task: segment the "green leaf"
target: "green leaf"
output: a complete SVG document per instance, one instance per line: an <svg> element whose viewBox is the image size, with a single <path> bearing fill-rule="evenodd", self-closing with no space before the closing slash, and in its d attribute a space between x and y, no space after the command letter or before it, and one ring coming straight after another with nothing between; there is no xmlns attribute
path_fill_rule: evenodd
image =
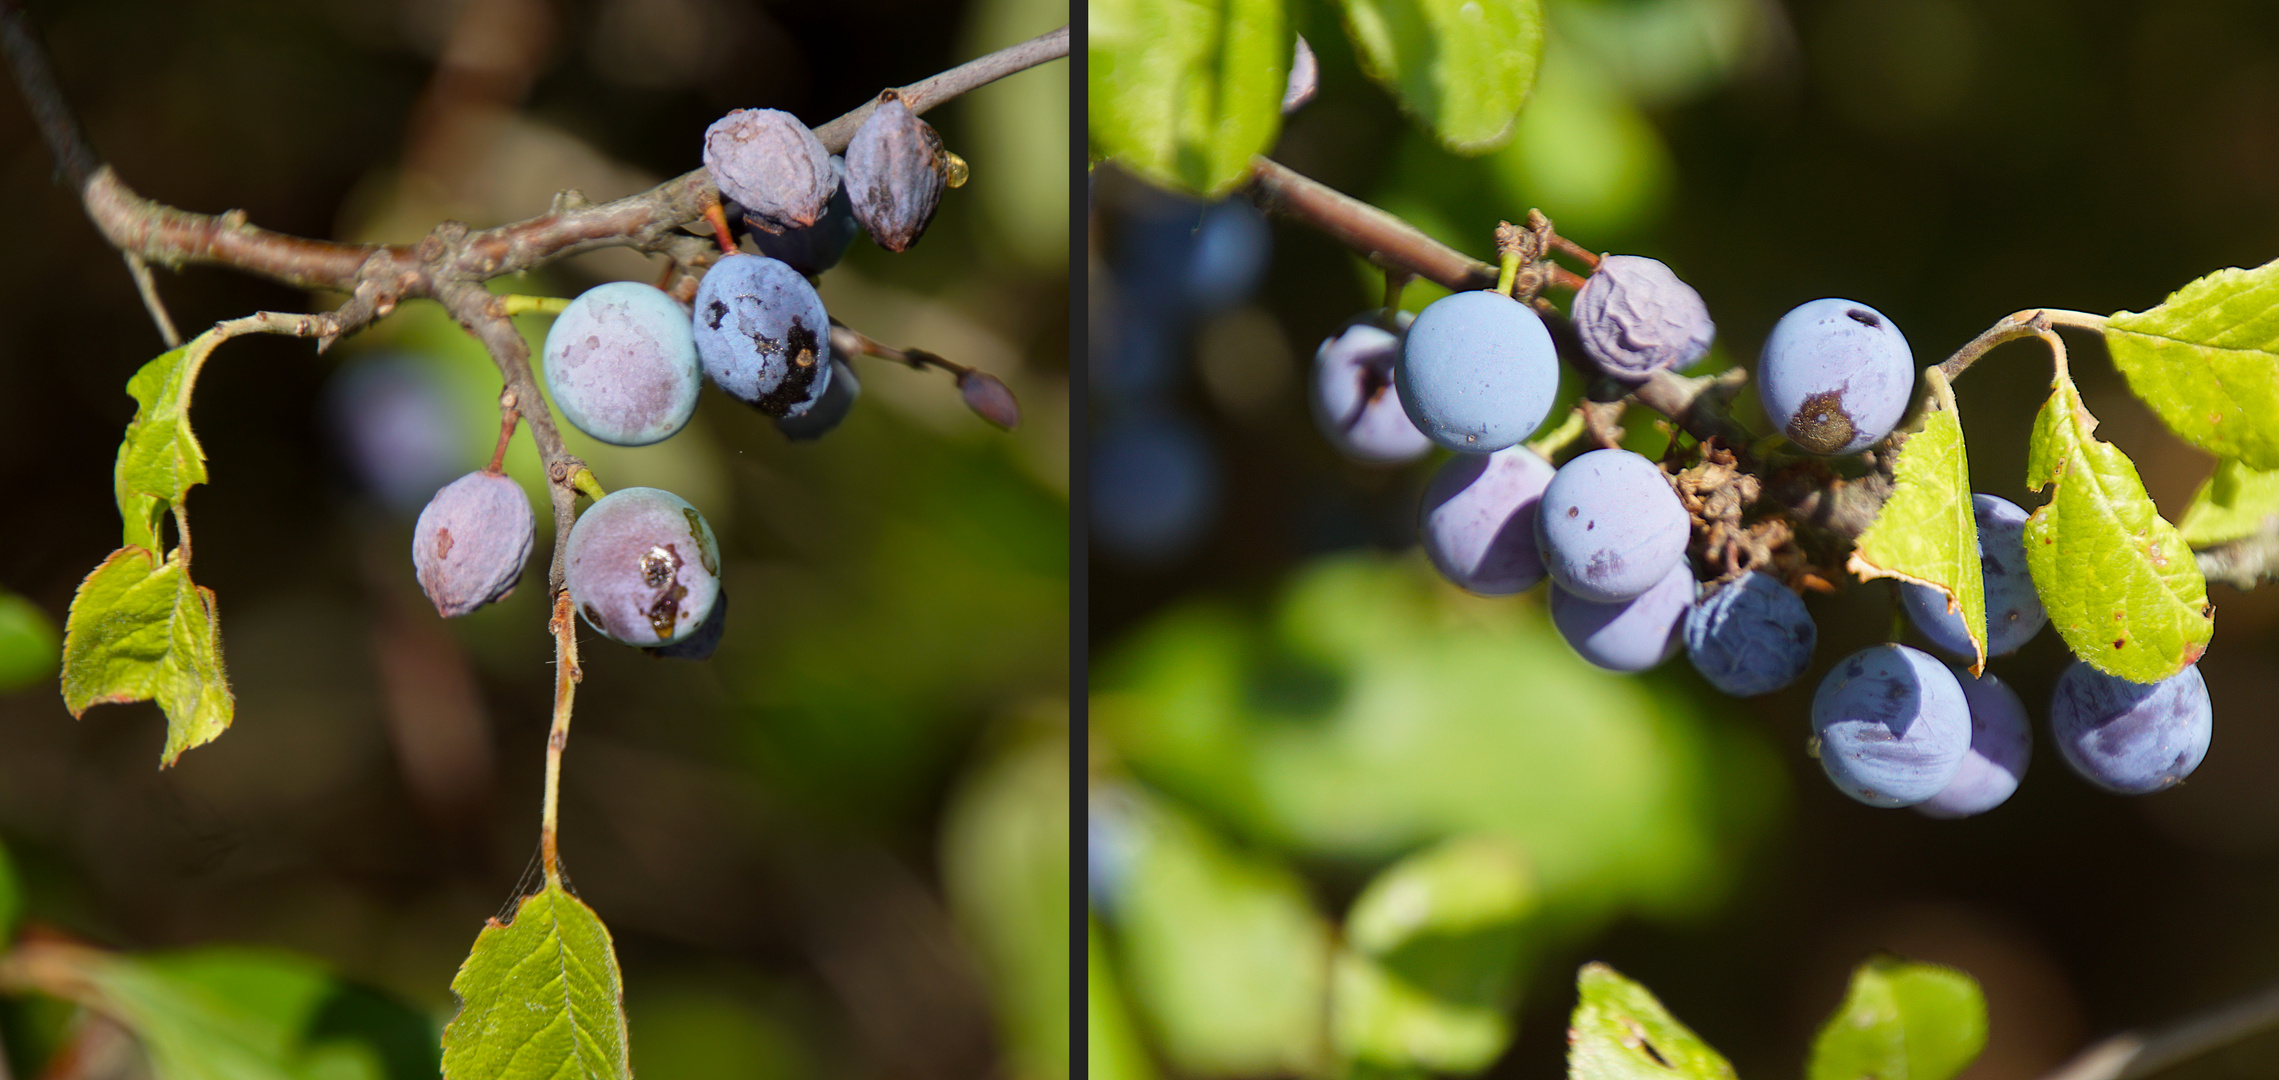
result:
<svg viewBox="0 0 2279 1080"><path fill-rule="evenodd" d="M1970 1063L1984 1047L1988 1031L1985 1000L1971 976L1951 968L1878 957L1856 969L1846 998L1820 1031L1813 1044L1806 1080L1947 1080Z"/></svg>
<svg viewBox="0 0 2279 1080"><path fill-rule="evenodd" d="M1338 957L1333 993L1333 1035L1342 1058L1391 1069L1467 1073L1488 1067L1507 1049L1513 1034L1510 1012L1525 920L1536 911L1538 897L1522 852L1507 840L1487 835L1454 839L1398 862L1366 886L1346 918L1347 951Z"/></svg>
<svg viewBox="0 0 2279 1080"><path fill-rule="evenodd" d="M2279 260L2250 270L2225 268L2191 283L2148 312L2118 312L2107 320L2103 334L2115 363L2136 393L2181 437L2220 457L2236 457L2257 470L2279 469Z"/></svg>
<svg viewBox="0 0 2279 1080"><path fill-rule="evenodd" d="M1648 990L1598 962L1583 966L1578 977L1580 999L1570 1022L1568 1065L1569 1080L1731 1080L1735 1074L1729 1062L1672 1016Z"/></svg>
<svg viewBox="0 0 2279 1080"><path fill-rule="evenodd" d="M124 525L124 545L155 550L159 549L159 520L168 507L179 505L190 487L207 481L203 452L188 422L187 411L193 385L200 369L222 338L210 332L149 362L130 379L126 388L138 403L138 411L129 423L119 449L115 471L115 493Z"/></svg>
<svg viewBox="0 0 2279 1080"><path fill-rule="evenodd" d="M472 951L451 984L462 1005L443 1035L443 1075L449 1080L631 1080L621 977L610 934L595 913L552 880L539 892L521 899L510 922L491 920L479 934Z"/></svg>
<svg viewBox="0 0 2279 1080"><path fill-rule="evenodd" d="M2236 540L2259 532L2273 515L2279 514L2279 470L2258 470L2233 457L2220 461L2215 472L2197 493L2178 525L2181 535L2193 548L2204 548Z"/></svg>
<svg viewBox="0 0 2279 1080"><path fill-rule="evenodd" d="M1167 804L1142 802L1133 812L1134 843L1126 888L1116 900L1117 945L1137 1009L1148 1021L1171 1072L1187 1076L1315 1075L1322 1066L1331 936L1297 875L1263 855L1235 848Z"/></svg>
<svg viewBox="0 0 2279 1080"><path fill-rule="evenodd" d="M168 717L168 732L161 760L162 767L172 764L184 750L212 740L230 725L235 707L222 662L214 593L192 583L176 552L161 562L148 550L130 546L115 551L84 580L74 598L67 620L63 654L62 688L67 707L76 718L94 704L156 700Z"/></svg>
<svg viewBox="0 0 2279 1080"><path fill-rule="evenodd" d="M48 678L56 671L59 660L59 637L51 620L40 608L21 596L0 590L0 694L18 690Z"/></svg>
<svg viewBox="0 0 2279 1080"><path fill-rule="evenodd" d="M2102 672L2141 683L2152 683L2173 675L2198 659L2212 635L2212 616L2202 572L2179 532L2159 515L2128 456L2093 436L2097 420L2087 412L2062 362L2050 397L2036 419L2030 442L2027 484L2033 488L2055 486L2050 502L2031 513L2024 530L2029 570L2051 622L2075 655Z"/></svg>
<svg viewBox="0 0 2279 1080"><path fill-rule="evenodd" d="M1087 1080L1157 1080L1158 1074L1149 1058L1125 1000L1098 921L1088 918L1086 1070Z"/></svg>
<svg viewBox="0 0 2279 1080"><path fill-rule="evenodd" d="M33 989L82 1005L118 1021L140 1040L157 1080L393 1080L433 1073L434 1052L404 1049L406 1029L431 1047L432 1027L397 1004L336 983L320 964L297 955L269 950L221 948L146 957L127 956L73 944L42 942L22 946L11 960L18 980Z"/></svg>
<svg viewBox="0 0 2279 1080"><path fill-rule="evenodd" d="M1894 490L1869 528L1859 537L1847 568L1864 580L1884 576L1937 589L1948 597L1950 612L1958 605L1976 654L1971 672L1980 673L1986 658L1984 575L1975 521L1966 446L1951 390L1937 367L1925 369L1933 406L1925 413L1923 430L1910 435L1897 453Z"/></svg>
<svg viewBox="0 0 2279 1080"><path fill-rule="evenodd" d="M1367 74L1393 92L1404 108L1425 123L1446 147L1467 154L1482 153L1507 141L1534 84L1545 38L1541 0L1343 0L1346 28Z"/></svg>
<svg viewBox="0 0 2279 1080"><path fill-rule="evenodd" d="M1269 151L1278 132L1295 35L1285 22L1282 0L1094 0L1089 9L1090 131L1096 150L1158 184L1202 196L1221 196L1247 177L1252 157Z"/></svg>

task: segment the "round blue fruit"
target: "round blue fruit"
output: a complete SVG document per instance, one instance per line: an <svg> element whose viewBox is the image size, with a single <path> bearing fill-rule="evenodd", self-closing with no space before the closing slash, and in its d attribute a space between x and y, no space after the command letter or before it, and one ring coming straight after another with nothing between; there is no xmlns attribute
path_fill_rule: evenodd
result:
<svg viewBox="0 0 2279 1080"><path fill-rule="evenodd" d="M1579 656L1596 667L1619 672L1639 672L1653 668L1668 658L1679 645L1681 626L1698 590L1689 566L1681 564L1672 568L1661 581L1633 599L1611 603L1598 603L1578 598L1564 589L1553 587L1549 606L1554 625Z"/></svg>
<svg viewBox="0 0 2279 1080"><path fill-rule="evenodd" d="M1956 678L1944 663L1917 649L1885 643L1860 651L1837 665L1820 684L1812 705L1812 720L1821 766L1838 789L1856 800L1880 808L1908 806L1928 800L1946 788L1956 777L1970 746L1971 726L1968 702Z"/></svg>
<svg viewBox="0 0 2279 1080"><path fill-rule="evenodd" d="M654 444L678 432L692 417L700 385L697 350L686 310L659 288L636 282L612 282L589 289L571 301L550 327L544 346L542 369L548 392L566 420L590 436L613 445L636 446Z"/></svg>
<svg viewBox="0 0 2279 1080"><path fill-rule="evenodd" d="M1526 446L1516 446L1488 455L1452 455L1428 482L1422 506L1420 534L1425 551L1435 567L1452 583L1476 595L1509 595L1527 590L1545 576L1535 531L1539 501L1556 470Z"/></svg>
<svg viewBox="0 0 2279 1080"><path fill-rule="evenodd" d="M1409 329L1395 377L1399 398L1417 428L1440 445L1459 452L1484 454L1517 444L1534 432L1548 415L1558 387L1556 348L1541 318L1527 305L1491 291L1453 293L1424 308Z"/></svg>
<svg viewBox="0 0 2279 1080"><path fill-rule="evenodd" d="M1310 398L1317 427L1339 452L1350 458L1371 463L1393 463L1414 460L1430 450L1433 443L1410 421L1394 384L1394 370L1401 352L1401 334L1382 328L1366 317L1357 318L1320 344L1314 360ZM1397 329L1405 330L1414 319L1405 312L1398 317Z"/></svg>
<svg viewBox="0 0 2279 1080"><path fill-rule="evenodd" d="M708 524L693 506L671 493L656 488L632 487L611 492L591 505L576 519L564 548L565 585L577 610L593 629L619 642L646 647L668 646L689 637L705 625L719 595L721 566L718 545Z"/></svg>
<svg viewBox="0 0 2279 1080"><path fill-rule="evenodd" d="M1914 359L1905 338L1888 318L1872 308L1847 300L1830 298L1811 301L1790 311L1777 323L1764 343L1756 375L1761 401L1771 422L1796 445L1814 454L1830 456L1855 453L1882 439L1905 413L1915 386Z"/></svg>
<svg viewBox="0 0 2279 1080"><path fill-rule="evenodd" d="M1769 574L1753 571L1700 601L1687 616L1683 633L1691 664L1719 691L1739 698L1768 694L1790 684L1807 670L1817 639L1816 626L1801 599Z"/></svg>
<svg viewBox="0 0 2279 1080"><path fill-rule="evenodd" d="M2026 564L2023 531L2028 512L1997 496L1973 494L1973 501L1985 594L1987 650L1989 656L2007 655L2027 643L2048 621ZM1975 656L1959 611L1949 612L1946 596L1934 587L1910 583L1902 587L1903 602L1911 621L1934 646L1954 656L1969 659Z"/></svg>
<svg viewBox="0 0 2279 1080"><path fill-rule="evenodd" d="M1935 796L1913 808L1932 818L1950 819L1976 815L1996 807L2013 795L2026 769L2031 752L2031 729L2023 704L2015 692L1990 673L1974 678L1960 671L1955 675L1968 703L1971 720L1971 745L1954 780Z"/></svg>
<svg viewBox="0 0 2279 1080"><path fill-rule="evenodd" d="M775 418L797 417L813 407L826 394L831 378L828 317L816 290L796 269L774 258L731 253L718 261L702 280L696 297L693 321L694 342L705 375L725 392Z"/></svg>
<svg viewBox="0 0 2279 1080"><path fill-rule="evenodd" d="M1582 454L1561 467L1543 492L1537 519L1537 537L1547 574L1559 585L1580 598L1604 604L1629 599L1651 588L1684 559L1692 520L1656 463L1630 451L1608 448Z"/></svg>
<svg viewBox="0 0 2279 1080"><path fill-rule="evenodd" d="M2060 676L2053 693L2050 717L2053 737L2063 759L2080 777L2116 794L2145 794L2173 786L2191 773L2205 757L2212 733L2212 711L2206 685L2195 665L2159 683L2141 684L2103 673L2077 660Z"/></svg>

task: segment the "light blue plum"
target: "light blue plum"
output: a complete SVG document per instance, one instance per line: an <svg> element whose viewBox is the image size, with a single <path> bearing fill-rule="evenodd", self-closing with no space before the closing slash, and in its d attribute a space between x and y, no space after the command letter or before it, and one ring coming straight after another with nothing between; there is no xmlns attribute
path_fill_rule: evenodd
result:
<svg viewBox="0 0 2279 1080"><path fill-rule="evenodd" d="M1598 603L1582 599L1556 586L1551 591L1549 608L1555 627L1580 657L1597 667L1618 672L1643 672L1661 664L1678 648L1681 627L1698 589L1689 566L1681 562L1644 593L1625 601Z"/></svg>
<svg viewBox="0 0 2279 1080"><path fill-rule="evenodd" d="M1786 313L1766 338L1755 375L1764 409L1776 428L1802 449L1825 457L1855 453L1882 439L1904 414L1912 397L1916 374L1912 352L1898 328L1879 311L1853 301L1830 298L1811 301Z"/></svg>
<svg viewBox="0 0 2279 1080"><path fill-rule="evenodd" d="M590 436L613 445L638 446L654 444L678 432L692 417L701 383L696 344L692 337L688 312L662 290L639 282L613 282L591 288L572 300L550 327L542 353L542 373L548 393L566 420Z"/></svg>
<svg viewBox="0 0 2279 1080"><path fill-rule="evenodd" d="M2212 735L2212 708L2205 682L2195 665L2159 683L2140 684L2103 673L2077 660L2060 677L2053 692L2050 717L2052 733L2061 757L2075 772L2098 787L2117 794L2143 794L2170 788L2190 774L2204 758Z"/></svg>
<svg viewBox="0 0 2279 1080"><path fill-rule="evenodd" d="M1395 377L1399 398L1415 426L1440 446L1462 453L1485 454L1517 444L1536 431L1548 414L1557 391L1559 373L1555 345L1542 319L1527 305L1492 291L1466 291L1441 298L1422 310L1408 331Z"/></svg>
<svg viewBox="0 0 2279 1080"><path fill-rule="evenodd" d="M2006 655L2019 649L2046 625L2047 617L2026 565L2023 530L2028 513L2010 501L1991 495L1972 495L1984 585L1989 657ZM1903 604L1911 621L1936 648L1962 659L1975 657L1960 612L1949 612L1945 594L1928 586L1910 583L1902 587Z"/></svg>
<svg viewBox="0 0 2279 1080"><path fill-rule="evenodd" d="M723 391L775 418L797 417L816 405L828 390L832 372L827 313L812 284L794 268L776 259L737 253L724 256L705 275L696 294L692 324L695 346L705 375Z"/></svg>
<svg viewBox="0 0 2279 1080"><path fill-rule="evenodd" d="M1958 681L1944 663L1922 651L1888 642L1853 654L1830 671L1818 688L1812 706L1812 721L1820 763L1837 788L1861 803L1886 808L1914 805L1936 796L1955 780L1971 745L1971 723L1968 702Z"/></svg>
<svg viewBox="0 0 2279 1080"><path fill-rule="evenodd" d="M1560 468L1543 493L1537 520L1537 535L1545 568L1552 580L1580 598L1605 604L1628 599L1651 588L1684 559L1692 520L1656 463L1628 450L1606 448L1579 455Z"/></svg>
<svg viewBox="0 0 2279 1080"><path fill-rule="evenodd" d="M1699 601L1687 616L1683 633L1689 657L1696 670L1719 691L1737 697L1757 696L1779 690L1800 677L1808 667L1817 639L1816 625L1799 596L1768 574L1752 571Z"/></svg>
<svg viewBox="0 0 2279 1080"><path fill-rule="evenodd" d="M1428 452L1433 444L1409 418L1394 384L1394 370L1401 353L1402 334L1414 318L1404 311L1396 320L1396 330L1386 330L1367 317L1357 318L1320 344L1313 364L1310 399L1317 427L1341 454L1366 463L1395 463L1414 460Z"/></svg>
<svg viewBox="0 0 2279 1080"><path fill-rule="evenodd" d="M1453 455L1437 470L1427 486L1422 505L1420 537L1431 563L1452 583L1477 595L1496 596L1523 592L1546 576L1535 531L1539 499L1556 471L1547 461L1525 446L1514 446L1489 455Z"/></svg>
<svg viewBox="0 0 2279 1080"><path fill-rule="evenodd" d="M2000 805L2015 792L2029 763L2032 740L2031 725L2018 695L1992 673L1973 678L1965 672L1955 672L1968 704L1971 718L1971 745L1955 778L1935 796L1913 808L1932 818L1951 819L1977 815Z"/></svg>

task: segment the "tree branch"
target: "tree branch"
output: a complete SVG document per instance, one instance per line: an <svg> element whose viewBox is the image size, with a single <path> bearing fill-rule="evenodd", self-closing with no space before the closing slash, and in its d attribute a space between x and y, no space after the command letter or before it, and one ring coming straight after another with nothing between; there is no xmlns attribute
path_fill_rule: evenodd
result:
<svg viewBox="0 0 2279 1080"><path fill-rule="evenodd" d="M2190 1058L2224 1047L2279 1023L2279 985L2275 985L2148 1033L2127 1032L2096 1042L2055 1071L2046 1075L2043 1080L2128 1080L2151 1075Z"/></svg>

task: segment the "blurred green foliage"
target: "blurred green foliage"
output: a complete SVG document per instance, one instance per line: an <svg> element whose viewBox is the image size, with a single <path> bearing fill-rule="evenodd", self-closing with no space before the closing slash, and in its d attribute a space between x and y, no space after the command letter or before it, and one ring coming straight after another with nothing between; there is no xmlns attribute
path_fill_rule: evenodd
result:
<svg viewBox="0 0 2279 1080"><path fill-rule="evenodd" d="M60 635L47 615L24 597L0 590L0 693L14 692L44 681L56 672L60 658Z"/></svg>
<svg viewBox="0 0 2279 1080"><path fill-rule="evenodd" d="M1986 1045L1988 1021L1985 999L1976 981L1969 974L1946 967L1881 958L1864 963L1855 972L1845 998L1814 1039L1806 1073L1807 1080L1947 1080L1972 1062Z"/></svg>

